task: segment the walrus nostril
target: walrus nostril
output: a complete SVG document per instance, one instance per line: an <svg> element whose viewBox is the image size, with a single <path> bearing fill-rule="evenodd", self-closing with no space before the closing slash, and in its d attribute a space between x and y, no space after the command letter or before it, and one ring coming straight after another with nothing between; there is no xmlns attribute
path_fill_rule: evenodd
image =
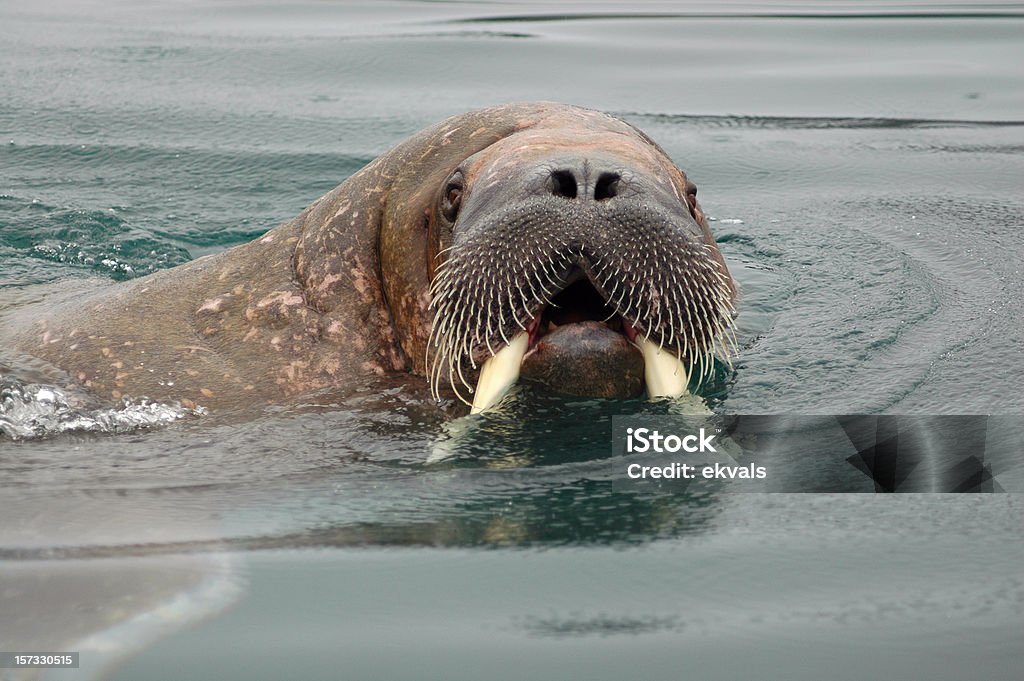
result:
<svg viewBox="0 0 1024 681"><path fill-rule="evenodd" d="M616 196L619 192L619 188L621 177L618 173L606 172L600 175L595 186L594 199L597 201L605 200Z"/></svg>
<svg viewBox="0 0 1024 681"><path fill-rule="evenodd" d="M571 171L565 170L559 170L551 172L551 190L554 195L569 198L576 199L578 191L576 179Z"/></svg>

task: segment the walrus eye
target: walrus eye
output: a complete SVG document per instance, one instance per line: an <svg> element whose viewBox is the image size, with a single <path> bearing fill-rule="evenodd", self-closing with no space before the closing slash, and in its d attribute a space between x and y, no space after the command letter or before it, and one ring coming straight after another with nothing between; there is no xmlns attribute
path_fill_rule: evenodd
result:
<svg viewBox="0 0 1024 681"><path fill-rule="evenodd" d="M462 178L461 173L457 172L449 181L444 191L441 204L441 209L444 216L449 222L454 222L457 216L461 202L461 198L463 190Z"/></svg>
<svg viewBox="0 0 1024 681"><path fill-rule="evenodd" d="M697 211L696 203L697 189L696 185L692 181L687 181L686 188L686 201L687 207L694 218L699 220L696 215Z"/></svg>

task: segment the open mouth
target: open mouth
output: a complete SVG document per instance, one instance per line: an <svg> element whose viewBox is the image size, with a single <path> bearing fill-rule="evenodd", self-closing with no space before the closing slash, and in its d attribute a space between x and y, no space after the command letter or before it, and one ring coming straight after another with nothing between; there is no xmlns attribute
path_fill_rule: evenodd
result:
<svg viewBox="0 0 1024 681"><path fill-rule="evenodd" d="M529 338L527 354L535 349L541 339L563 326L585 322L594 322L602 324L613 332L622 335L632 343L638 335L630 324L609 305L581 270L574 268L568 277L569 284L552 299L551 303L543 307L527 327Z"/></svg>
<svg viewBox="0 0 1024 681"><path fill-rule="evenodd" d="M552 298L550 303L536 311L524 330L512 337L508 344L483 363L474 393L472 413L481 412L496 404L519 378L521 370L537 364L535 353L546 347L554 347L556 356L568 364L586 355L592 345L597 356L586 357L586 362L592 367L601 365L603 352L608 351L609 365L615 365L612 356L619 358L625 353L642 357L644 387L649 397L678 396L686 391L691 372L673 352L658 345L637 332L632 324L615 310L596 288L584 271L575 266L564 278L564 288ZM604 371L613 370L611 366L591 370Z"/></svg>

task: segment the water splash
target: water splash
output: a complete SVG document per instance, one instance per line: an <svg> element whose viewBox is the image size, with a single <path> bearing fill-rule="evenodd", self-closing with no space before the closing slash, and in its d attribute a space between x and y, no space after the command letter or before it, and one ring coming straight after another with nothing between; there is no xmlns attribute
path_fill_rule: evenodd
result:
<svg viewBox="0 0 1024 681"><path fill-rule="evenodd" d="M24 382L0 375L0 440L5 436L13 440L37 439L69 432L124 433L167 425L188 415L199 415L205 412L203 408L187 409L178 404L162 404L143 399L123 398L118 407L94 409L86 406L62 389L51 385Z"/></svg>

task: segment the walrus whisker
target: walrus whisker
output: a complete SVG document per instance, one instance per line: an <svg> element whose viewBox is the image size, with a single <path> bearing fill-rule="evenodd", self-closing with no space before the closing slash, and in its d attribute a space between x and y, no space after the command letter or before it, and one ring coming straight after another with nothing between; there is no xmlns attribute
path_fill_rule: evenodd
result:
<svg viewBox="0 0 1024 681"><path fill-rule="evenodd" d="M513 297L513 284L518 288L518 283L510 280L510 276L508 272L506 272L506 280L507 288L506 290L511 314L515 323L525 332L526 328L519 319L519 317Z"/></svg>
<svg viewBox="0 0 1024 681"><path fill-rule="evenodd" d="M496 352L491 345L492 330L491 321L491 314L488 310L487 324L486 328L487 332L484 337L487 349L491 356L495 355ZM467 345L466 352L471 352ZM475 361L474 363L474 369L475 367Z"/></svg>
<svg viewBox="0 0 1024 681"><path fill-rule="evenodd" d="M547 297L551 297L554 295L545 285L539 274L535 273L534 275L534 279L539 287Z"/></svg>
<svg viewBox="0 0 1024 681"><path fill-rule="evenodd" d="M457 357L449 357L447 361L449 364L454 363L455 365L459 380L468 390L472 391L473 387L471 383L468 381L463 372L462 366L462 362L457 361ZM460 399L462 399L460 393L456 390L457 394L460 394Z"/></svg>
<svg viewBox="0 0 1024 681"><path fill-rule="evenodd" d="M684 327L683 312L679 302L679 298L678 296L674 299L676 316L678 320L678 324L681 328Z"/></svg>
<svg viewBox="0 0 1024 681"><path fill-rule="evenodd" d="M506 345L510 342L508 338L505 333L504 325L498 324L497 327L503 341ZM497 353L491 352L492 356Z"/></svg>
<svg viewBox="0 0 1024 681"><path fill-rule="evenodd" d="M692 351L690 352L695 352L698 346L696 334L695 314L694 303L693 299L691 298L685 307L687 314L687 327L690 333L690 339Z"/></svg>
<svg viewBox="0 0 1024 681"><path fill-rule="evenodd" d="M455 248L454 244L440 249L435 255L435 260L445 255L450 251Z"/></svg>
<svg viewBox="0 0 1024 681"><path fill-rule="evenodd" d="M722 353L722 358L727 364L730 370L734 367L732 367L731 355L724 339L724 331L723 335L718 337L716 341L723 354Z"/></svg>
<svg viewBox="0 0 1024 681"><path fill-rule="evenodd" d="M524 310L529 314L529 303L523 290L521 280L516 280L516 288L521 302ZM520 325L525 331L525 327L520 324Z"/></svg>

